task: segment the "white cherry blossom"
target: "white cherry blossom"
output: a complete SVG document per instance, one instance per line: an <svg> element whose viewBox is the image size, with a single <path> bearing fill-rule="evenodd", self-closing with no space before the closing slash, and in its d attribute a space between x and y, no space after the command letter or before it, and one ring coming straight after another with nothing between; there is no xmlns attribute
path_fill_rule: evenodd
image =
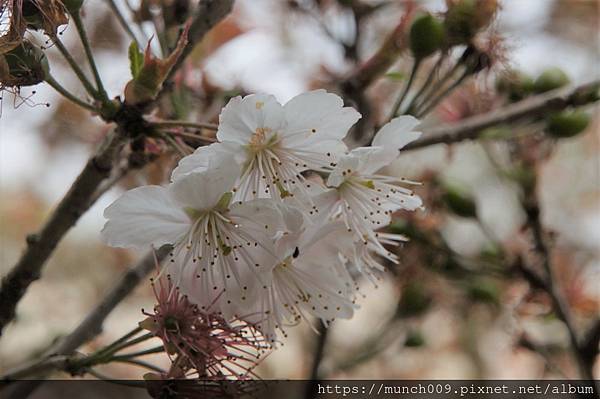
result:
<svg viewBox="0 0 600 399"><path fill-rule="evenodd" d="M206 149L202 148L182 160L172 176L174 180L198 168L206 167L206 152L228 158L231 162L235 161L241 163L242 171L237 184L237 199L247 199L261 197L284 198L294 191L307 197L305 188L310 185L300 173L309 169L320 170L331 165L346 148L342 140L352 125L360 118L360 114L352 108L343 106L343 100L337 95L321 90L317 90L298 95L282 106L272 95L257 94L233 98L221 112L217 137L220 142L212 145Z"/></svg>
<svg viewBox="0 0 600 399"><path fill-rule="evenodd" d="M352 245L352 236L348 235L342 224L334 223L319 225L304 219L299 226L299 220L295 219L285 232L280 237L277 260L270 271L263 272L262 280L264 284L255 299L250 316L244 317L258 327L270 343L277 342L278 330L284 337L286 327L295 325L310 315L317 317L326 325L337 318L351 318L356 307L353 295L355 284L344 264L345 260L340 255L340 245ZM234 308L235 315L240 316L246 309Z"/></svg>
<svg viewBox="0 0 600 399"><path fill-rule="evenodd" d="M170 258L174 268L191 271L203 285L202 289L217 292L225 291L233 285L241 287L238 295L234 297L224 294L232 301L248 301L258 283L256 279L261 269L271 269L273 265L269 263L274 257L274 239L285 217L273 201L266 199L259 199L246 202L231 202L232 195L231 190L238 173L235 163L214 163L210 169L189 174L166 187L154 186L144 186L128 191L105 210L105 216L108 220L102 232L105 241L110 245L120 247L158 247L164 244L171 244L174 248ZM172 270L173 275L179 274Z"/></svg>
<svg viewBox="0 0 600 399"><path fill-rule="evenodd" d="M421 199L410 190L399 185L416 183L402 178L397 178L376 173L379 169L390 164L398 157L400 149L410 142L417 139L421 133L413 130L420 122L412 116L401 116L393 120L380 129L374 138L372 146L356 148L341 158L327 179L327 186L332 188L315 196L313 201L318 206L321 216L326 215L335 220L342 220L348 231L353 233L357 242L362 242L363 246L357 246L343 252L358 268L369 273L371 268L380 269L384 268L371 253L375 253L397 263L397 257L385 249L383 244L394 244L405 239L399 235L377 232L375 230L390 224L391 214L399 209L414 210L421 206ZM370 267L365 270L363 266Z"/></svg>

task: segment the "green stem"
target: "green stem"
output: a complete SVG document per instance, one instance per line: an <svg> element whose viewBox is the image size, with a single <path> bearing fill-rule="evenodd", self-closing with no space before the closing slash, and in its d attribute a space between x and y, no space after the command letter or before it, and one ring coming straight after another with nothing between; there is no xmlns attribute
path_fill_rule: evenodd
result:
<svg viewBox="0 0 600 399"><path fill-rule="evenodd" d="M118 345L114 346L111 350L106 352L102 354L101 358L104 359L109 359L115 353L121 350L126 348L137 344L152 338L154 337L154 335L150 333L148 333L132 340L124 342Z"/></svg>
<svg viewBox="0 0 600 399"><path fill-rule="evenodd" d="M93 86L77 63L73 58L58 36L54 35L52 39L54 43L63 56L79 79L88 93L93 97L99 100L102 98L98 98L98 92Z"/></svg>
<svg viewBox="0 0 600 399"><path fill-rule="evenodd" d="M135 335L142 331L142 328L138 326L118 339L107 346L98 350L89 357L101 357L110 352L116 347L122 344Z"/></svg>
<svg viewBox="0 0 600 399"><path fill-rule="evenodd" d="M461 76L438 96L434 99L423 109L418 111L416 117L421 118L430 112L445 98L455 89L460 85L461 85L464 80L473 73L469 70L465 70ZM426 105L423 102L421 105L422 106Z"/></svg>
<svg viewBox="0 0 600 399"><path fill-rule="evenodd" d="M436 63L432 68L425 82L411 100L409 104L403 114L412 114L416 111L414 110L415 104L418 100L425 92L433 82L438 70L441 66L446 57L446 53L441 54Z"/></svg>
<svg viewBox="0 0 600 399"><path fill-rule="evenodd" d="M142 48L133 31L124 16L119 9L114 0L107 0L110 8L117 18L118 21L122 27L132 40L137 44L138 48Z"/></svg>
<svg viewBox="0 0 600 399"><path fill-rule="evenodd" d="M47 83L64 97L74 103L84 108L93 112L97 113L100 111L96 107L80 99L71 93L67 90L61 85L48 73L45 78L46 83Z"/></svg>
<svg viewBox="0 0 600 399"><path fill-rule="evenodd" d="M129 358L147 355L150 354L160 353L164 351L164 347L162 346L158 346L153 348L145 350L130 353L114 356L111 358L114 360L125 360Z"/></svg>
<svg viewBox="0 0 600 399"><path fill-rule="evenodd" d="M94 76L99 93L103 100L103 101L108 102L108 96L103 86L102 80L98 71L88 37L80 15L78 12L70 14L72 17L80 37L89 64Z"/></svg>
<svg viewBox="0 0 600 399"><path fill-rule="evenodd" d="M121 359L113 358L112 361L123 363L131 364L146 368L150 370L155 371L160 373L164 373L164 370L158 367L144 361L132 359Z"/></svg>
<svg viewBox="0 0 600 399"><path fill-rule="evenodd" d="M459 68L461 64L457 62L445 75L427 90L424 94L423 100L419 104L415 104L413 111L416 113L418 109L423 107L426 103L430 101L435 94L437 92L442 89L451 77L456 73Z"/></svg>
<svg viewBox="0 0 600 399"><path fill-rule="evenodd" d="M218 130L218 125L210 123L198 122L191 122L175 120L170 121L165 121L153 122L152 125L156 127L187 127L197 129L203 129Z"/></svg>
<svg viewBox="0 0 600 399"><path fill-rule="evenodd" d="M182 156L186 156L190 154L192 151L188 151L177 143L177 142L171 135L162 133L161 136L179 152Z"/></svg>
<svg viewBox="0 0 600 399"><path fill-rule="evenodd" d="M388 121L394 118L397 114L403 102L408 94L420 65L421 65L421 59L414 59L413 65L408 82L400 95L396 101L389 116Z"/></svg>
<svg viewBox="0 0 600 399"><path fill-rule="evenodd" d="M118 385L141 388L146 388L146 383L141 381L121 380L116 379L112 377L107 376L95 370L91 369L87 371L87 372L98 379Z"/></svg>

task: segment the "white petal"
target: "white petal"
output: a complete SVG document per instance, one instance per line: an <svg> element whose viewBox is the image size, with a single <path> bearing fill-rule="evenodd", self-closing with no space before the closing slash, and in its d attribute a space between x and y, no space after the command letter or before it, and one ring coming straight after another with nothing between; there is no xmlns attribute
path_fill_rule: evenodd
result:
<svg viewBox="0 0 600 399"><path fill-rule="evenodd" d="M417 139L421 136L421 132L412 130L421 123L416 117L406 115L395 118L381 128L375 136L372 142L372 145L389 149L399 150L409 143Z"/></svg>
<svg viewBox="0 0 600 399"><path fill-rule="evenodd" d="M362 116L353 107L344 107L342 98L332 93L328 93L324 90L316 90L296 96L284 105L285 119L287 124L283 136L285 137L284 142L285 146L303 145L313 142L318 142L324 139L342 140L350 128Z"/></svg>
<svg viewBox="0 0 600 399"><path fill-rule="evenodd" d="M239 165L234 162L228 162L204 171L190 173L179 178L169 186L169 191L171 195L181 207L189 207L198 210L208 210L215 207L223 194L231 191L236 180L239 174Z"/></svg>
<svg viewBox="0 0 600 399"><path fill-rule="evenodd" d="M357 171L361 174L366 175L372 174L382 168L390 164L398 157L399 153L393 147L387 148L373 146L371 147L361 147L353 149L350 154L358 159Z"/></svg>
<svg viewBox="0 0 600 399"><path fill-rule="evenodd" d="M272 245L273 252L271 255L273 268L277 260L280 260L292 254L304 223L304 218L302 214L298 209L270 199L258 199L232 205L229 214L232 220L239 223L247 230L255 229L254 238L257 239L262 238L263 245L266 244ZM263 257L262 262L263 264L268 261ZM261 268L262 271L268 268Z"/></svg>
<svg viewBox="0 0 600 399"><path fill-rule="evenodd" d="M258 128L267 128L274 133L281 129L284 116L282 107L272 95L258 94L253 94L242 98L239 96L231 99L221 112L219 119L219 127L217 133L217 138L221 141L232 141L242 145L248 144Z"/></svg>
<svg viewBox="0 0 600 399"><path fill-rule="evenodd" d="M140 248L152 245L156 247L177 242L186 232L190 225L189 218L171 199L166 188L158 186L144 186L127 191L104 211L104 216L108 219L102 231L103 240L110 246L129 248L134 247Z"/></svg>
<svg viewBox="0 0 600 399"><path fill-rule="evenodd" d="M232 143L225 144L221 143L213 143L212 145L199 147L194 153L185 157L180 160L178 166L172 171L171 180L174 181L192 172L199 172L204 171L212 167L217 167L223 163L228 162L234 162L241 163L236 159L234 155L239 153L244 154L239 145Z"/></svg>
<svg viewBox="0 0 600 399"><path fill-rule="evenodd" d="M357 171L360 164L359 158L350 154L346 154L340 158L337 164L333 170L328 177L326 184L330 187L339 187L343 183L347 176L349 171L351 173Z"/></svg>

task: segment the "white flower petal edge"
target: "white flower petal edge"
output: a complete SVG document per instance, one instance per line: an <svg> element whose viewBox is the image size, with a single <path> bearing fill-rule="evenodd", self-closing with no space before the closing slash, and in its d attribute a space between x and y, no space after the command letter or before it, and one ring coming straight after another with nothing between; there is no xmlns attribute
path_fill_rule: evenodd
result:
<svg viewBox="0 0 600 399"><path fill-rule="evenodd" d="M111 246L127 248L142 248L150 246L160 247L165 244L171 244L181 239L185 234L190 224L188 216L171 197L168 189L158 186L142 186L126 192L104 211L104 216L108 219L101 233L104 242Z"/></svg>
<svg viewBox="0 0 600 399"><path fill-rule="evenodd" d="M309 184L301 173L307 169L322 170L334 164L340 154L347 150L342 140L352 125L360 118L360 114L350 107L344 107L342 99L336 95L320 89L294 97L283 107L270 95L258 94L233 98L221 112L217 137L221 142L200 150L181 160L172 177L174 181L188 173L209 168L210 160L206 158L222 158L230 162L237 162L243 167L236 189L236 199L271 198L280 200L295 193L306 199L310 197L307 190Z"/></svg>
<svg viewBox="0 0 600 399"><path fill-rule="evenodd" d="M270 342L274 344L279 334L286 336L286 328L297 324L309 315L317 317L327 324L337 318L350 318L356 306L352 297L353 283L339 255L340 233L344 234L343 226L339 224L315 225L302 226L295 245L281 248L277 262L270 272L265 273L263 286L250 309L254 310L245 318L256 324ZM240 316L244 309L237 308L236 315Z"/></svg>
<svg viewBox="0 0 600 399"><path fill-rule="evenodd" d="M274 96L265 94L253 94L243 97L239 96L232 98L222 111L219 118L219 127L217 133L217 137L219 141L224 142L228 141L237 143L241 145L245 145L249 143L257 132L267 128L274 132L279 131L282 127L284 119L282 106L277 101Z"/></svg>
<svg viewBox="0 0 600 399"><path fill-rule="evenodd" d="M234 163L238 169L238 174L244 157L239 155L243 153L243 148L239 145L235 143L214 143L208 146L202 146L195 150L193 154L184 157L179 161L178 166L173 170L170 181L174 181L193 172L202 172L221 165L225 163Z"/></svg>
<svg viewBox="0 0 600 399"><path fill-rule="evenodd" d="M346 135L351 126L355 124L360 118L361 114L351 107L344 107L343 100L338 96L321 89L301 94L293 98L284 105L285 119L286 124L282 134L282 141L286 146L313 147L326 144L327 140L339 143Z"/></svg>
<svg viewBox="0 0 600 399"><path fill-rule="evenodd" d="M420 122L411 116L403 116L394 119L380 130L374 138L374 146L357 148L341 158L328 177L327 185L332 188L330 192L324 193L315 198L315 203L321 203L320 207L327 210L328 217L334 220L341 220L349 232L353 232L355 241L362 244L362 248L346 249L343 255L354 263L359 270L369 275L373 269L382 270L383 266L377 260L373 253L397 263L397 256L386 250L383 244L396 245L399 241L404 241L406 237L374 231L391 223L391 214L399 209L414 210L422 205L421 199L409 190L399 185L403 183L416 183L399 178L374 173L394 161L399 155L398 150L410 142L417 139L421 133L412 131Z"/></svg>

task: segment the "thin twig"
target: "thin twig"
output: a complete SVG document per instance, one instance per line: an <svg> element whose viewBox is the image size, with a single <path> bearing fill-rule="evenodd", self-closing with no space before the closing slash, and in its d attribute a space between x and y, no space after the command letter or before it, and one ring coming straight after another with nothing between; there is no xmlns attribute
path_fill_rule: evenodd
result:
<svg viewBox="0 0 600 399"><path fill-rule="evenodd" d="M184 127L196 129L203 129L216 130L218 129L218 125L212 123L202 122L193 122L173 120L167 121L160 121L152 122L151 125L158 128L163 127Z"/></svg>
<svg viewBox="0 0 600 399"><path fill-rule="evenodd" d="M405 86L392 108L388 121L391 121L397 114L401 106L409 92L421 64L421 59L415 59L414 61L408 81Z"/></svg>
<svg viewBox="0 0 600 399"><path fill-rule="evenodd" d="M489 127L505 123L512 123L524 118L533 118L543 115L548 112L562 109L572 106L579 106L596 101L592 93L598 90L600 82L597 80L580 86L563 88L535 96L505 107L495 111L465 119L463 121L429 130L426 137L410 144L403 148L403 151L413 150L438 144L450 144L479 138L484 130Z"/></svg>
<svg viewBox="0 0 600 399"><path fill-rule="evenodd" d="M51 75L47 74L45 78L46 83L47 83L60 94L67 99L77 105L94 113L98 113L100 111L96 107L80 99L71 93L67 90L54 79Z"/></svg>
<svg viewBox="0 0 600 399"><path fill-rule="evenodd" d="M328 335L328 328L321 323L320 323L318 327L318 332L316 345L314 351L314 355L311 368L311 372L310 377L307 383L305 394L305 399L311 399L316 398L318 394L317 389L318 382L320 376L319 371L323 357Z"/></svg>
<svg viewBox="0 0 600 399"><path fill-rule="evenodd" d="M54 43L67 62L82 84L90 96L99 99L97 90L96 90L88 79L83 71L78 64L74 59L66 47L57 35L54 35L52 38L53 43Z"/></svg>
<svg viewBox="0 0 600 399"><path fill-rule="evenodd" d="M550 298L552 302L552 306L556 315L565 325L567 329L572 351L577 361L582 378L589 380L594 380L593 371L593 363L587 360L589 355L579 338L575 327L575 323L569 305L565 299L562 292L556 284L557 280L554 271L550 249L546 241L545 234L540 217L541 210L537 196L535 187L527 189L523 203L527 219L527 224L532 234L535 249L540 256L545 275L543 279L544 284L543 288Z"/></svg>
<svg viewBox="0 0 600 399"><path fill-rule="evenodd" d="M116 284L92 310L78 326L68 335L62 339L48 351L45 357L35 360L6 373L2 378L13 380L26 377L41 377L51 370L56 369L61 363L56 360L50 361L50 359L60 359L56 356L69 357L75 350L101 333L104 320L121 301L129 295L132 291L156 266L156 259L160 262L165 258L171 250L171 246L164 246L156 251L156 258L153 252L147 254L124 274ZM15 383L9 392L14 393L18 392L20 398L25 398L27 394L32 392L39 385L30 381L25 384Z"/></svg>
<svg viewBox="0 0 600 399"><path fill-rule="evenodd" d="M96 82L98 92L101 97L103 101L108 102L108 96L104 88L102 80L98 70L87 34L80 15L78 11L71 14L72 18L74 22L84 48L85 53Z"/></svg>
<svg viewBox="0 0 600 399"><path fill-rule="evenodd" d="M26 378L31 376L43 374L48 372L51 370L65 370L71 357L61 355L59 356L54 356L45 358L40 361L32 362L26 364L18 368L13 369L2 375L0 379L2 381L13 381Z"/></svg>
<svg viewBox="0 0 600 399"><path fill-rule="evenodd" d="M114 1L115 0L106 0L110 8L117 18L118 21L124 30L135 43L137 44L138 48L142 48L136 36L130 26L130 24L125 18Z"/></svg>
<svg viewBox="0 0 600 399"><path fill-rule="evenodd" d="M172 79L187 57L210 29L230 13L233 7L234 0L205 0L200 3L190 26L187 43L184 48L181 55L177 60L168 75L162 88L157 97L160 98L169 91Z"/></svg>
<svg viewBox="0 0 600 399"><path fill-rule="evenodd" d="M43 266L65 234L90 207L96 191L102 182L110 175L116 156L129 138L144 135L147 127L140 110L132 109L122 106L119 114L113 119L119 127L106 137L87 163L69 190L38 234L28 236L27 240L28 246L17 263L2 280L0 288L0 335L7 324L14 318L17 305L31 283L39 279ZM196 43L231 10L233 0L211 1L202 2L201 13L190 31L190 43ZM172 75L183 62L183 58L191 52L191 47L179 58L176 66L171 71ZM76 23L82 23L78 14L73 16ZM86 35L82 29L81 34ZM86 41L82 38L85 46Z"/></svg>
<svg viewBox="0 0 600 399"><path fill-rule="evenodd" d="M115 285L86 317L77 328L61 341L52 352L59 354L70 354L80 346L93 338L101 332L103 323L105 319L120 302L129 295L132 290L155 268L155 257L152 251L143 257L139 262L127 271ZM166 257L171 249L171 246L164 246L156 251L156 257L160 262Z"/></svg>
<svg viewBox="0 0 600 399"><path fill-rule="evenodd" d="M115 158L127 139L121 129L117 128L106 137L100 147L89 160L69 190L40 231L27 237L27 248L17 263L3 279L0 291L0 334L7 323L14 319L16 306L25 293L30 284L40 278L42 268L45 262L50 256L58 243L66 233L77 221L82 214L93 204L90 200L99 185L110 173Z"/></svg>

